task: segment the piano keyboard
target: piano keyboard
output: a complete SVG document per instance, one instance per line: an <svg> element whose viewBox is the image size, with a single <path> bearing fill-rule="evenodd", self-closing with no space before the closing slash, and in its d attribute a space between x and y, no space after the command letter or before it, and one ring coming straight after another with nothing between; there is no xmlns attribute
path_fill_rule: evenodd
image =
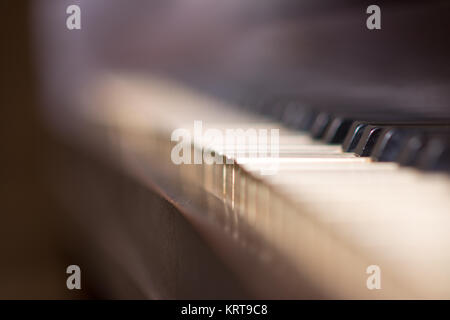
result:
<svg viewBox="0 0 450 320"><path fill-rule="evenodd" d="M189 205L208 194L223 204L224 210L218 210L207 201L201 214L186 217L196 225L215 225L229 242L236 243L249 256L253 256L270 271L296 283L295 278L307 279L317 294L310 297L351 298L450 298L450 180L446 172L449 167L448 122L434 117L408 116L406 120L401 114L359 114L351 107L337 114L330 108L319 111L295 102L282 104L278 111L259 105L246 108L213 98L169 81L128 75L108 75L92 89L94 98L86 108L85 118L97 126L108 128L111 148L116 151L116 158L131 175L153 186L157 175L162 183L174 183L183 193L186 202L178 201L177 206ZM222 131L233 128L279 130L279 157L240 157L222 145L213 146L223 159L223 164L172 164L170 154L176 142L171 141L171 133L179 127L193 132L194 121L202 120L204 130L212 128ZM373 265L379 266L381 273L381 288L372 290L367 287L367 268ZM303 297L302 287L291 286L288 297L293 298ZM194 142L189 147L195 152L212 146ZM278 168L274 174L261 174L275 162ZM246 151L255 146L247 144L241 148ZM232 261L238 270L240 261ZM253 281L264 283L264 277Z"/></svg>

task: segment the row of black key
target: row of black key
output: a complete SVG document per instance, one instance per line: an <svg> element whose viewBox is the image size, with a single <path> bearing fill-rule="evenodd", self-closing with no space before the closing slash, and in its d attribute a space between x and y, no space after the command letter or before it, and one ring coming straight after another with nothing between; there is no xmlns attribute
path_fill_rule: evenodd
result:
<svg viewBox="0 0 450 320"><path fill-rule="evenodd" d="M292 128L309 132L315 138L330 144L342 144L343 151L353 152L362 157L370 157L376 161L394 161L405 166L412 166L423 170L450 171L450 118L416 114L407 114L401 111L381 108L366 111L353 107L328 107L313 108L285 98L273 98L256 101L247 101L240 105L259 113L279 121Z"/></svg>

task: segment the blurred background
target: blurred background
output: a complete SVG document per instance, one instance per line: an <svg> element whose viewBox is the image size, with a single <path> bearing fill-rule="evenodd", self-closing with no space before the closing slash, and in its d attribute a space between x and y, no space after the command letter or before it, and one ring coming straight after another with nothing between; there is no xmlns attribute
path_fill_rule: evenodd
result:
<svg viewBox="0 0 450 320"><path fill-rule="evenodd" d="M57 202L51 193L49 177L55 144L44 124L37 89L37 79L32 38L32 1L1 1L1 8L1 102L2 108L1 127L1 156L0 247L0 299L31 299L86 298L88 290L78 291L68 291L65 284L66 279L65 268L72 263L61 241L64 236L64 217L67 213Z"/></svg>

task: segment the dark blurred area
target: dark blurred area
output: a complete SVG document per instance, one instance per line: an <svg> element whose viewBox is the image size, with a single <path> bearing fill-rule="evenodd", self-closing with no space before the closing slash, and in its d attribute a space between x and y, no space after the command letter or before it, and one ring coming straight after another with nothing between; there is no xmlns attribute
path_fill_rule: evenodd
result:
<svg viewBox="0 0 450 320"><path fill-rule="evenodd" d="M238 96L284 95L295 96L317 105L355 105L363 109L385 107L438 115L448 114L449 68L446 61L450 51L447 39L449 5L447 1L377 1L382 8L382 29L374 32L365 27L367 15L364 11L371 2L362 0L328 1L256 0L244 1L174 1L142 0L127 2L121 0L105 1L55 1L47 0L34 7L35 58L42 76L42 90L51 108L58 105L55 111L71 109L68 105L77 101L79 92L90 87L96 76L102 72L121 71L169 76L186 82L208 92L232 99ZM72 3L81 4L83 15L83 29L74 32L62 29L66 20L65 8Z"/></svg>
<svg viewBox="0 0 450 320"><path fill-rule="evenodd" d="M31 8L32 1L1 1L1 66L1 103L2 107L1 128L1 189L0 214L1 218L0 231L0 299L36 299L83 298L87 296L87 291L78 292L66 290L66 267L72 263L63 246L65 210L61 208L52 196L48 171L51 167L52 157L56 146L44 125L36 90L36 71L33 62Z"/></svg>

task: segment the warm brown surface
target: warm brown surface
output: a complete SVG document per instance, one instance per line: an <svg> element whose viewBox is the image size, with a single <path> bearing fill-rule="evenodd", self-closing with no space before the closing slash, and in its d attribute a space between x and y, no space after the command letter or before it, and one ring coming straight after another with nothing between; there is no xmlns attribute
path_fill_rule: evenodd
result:
<svg viewBox="0 0 450 320"><path fill-rule="evenodd" d="M2 15L0 28L2 33L1 80L1 108L2 112L0 130L1 151L0 250L0 299L78 298L85 296L85 292L72 292L66 289L65 283L66 279L65 268L70 263L62 253L62 249L56 239L57 235L63 232L62 218L64 213L51 196L47 175L47 170L54 145L50 143L50 137L45 131L41 121L36 97L33 68L30 51L29 12L29 1L2 1L0 9Z"/></svg>

